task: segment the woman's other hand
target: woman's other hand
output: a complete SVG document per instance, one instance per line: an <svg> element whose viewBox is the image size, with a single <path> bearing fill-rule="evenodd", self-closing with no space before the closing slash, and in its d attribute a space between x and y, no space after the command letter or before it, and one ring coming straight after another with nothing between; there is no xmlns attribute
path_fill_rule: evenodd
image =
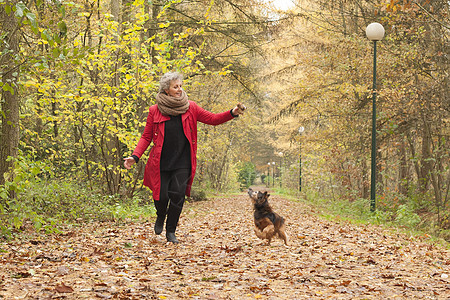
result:
<svg viewBox="0 0 450 300"><path fill-rule="evenodd" d="M131 157L124 158L124 167L127 169L131 169L131 166L136 163L135 159L134 158L130 156Z"/></svg>
<svg viewBox="0 0 450 300"><path fill-rule="evenodd" d="M238 103L234 109L233 107L232 114L235 115L239 115L243 114L244 110L246 109L245 105L244 105L240 103Z"/></svg>

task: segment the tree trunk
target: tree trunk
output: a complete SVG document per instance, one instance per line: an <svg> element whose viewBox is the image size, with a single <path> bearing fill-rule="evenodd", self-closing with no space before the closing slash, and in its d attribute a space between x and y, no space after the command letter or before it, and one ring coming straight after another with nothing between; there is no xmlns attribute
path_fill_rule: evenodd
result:
<svg viewBox="0 0 450 300"><path fill-rule="evenodd" d="M369 180L369 174L368 169L367 162L364 158L362 161L362 197L363 199L367 199L370 197Z"/></svg>
<svg viewBox="0 0 450 300"><path fill-rule="evenodd" d="M110 5L111 10L111 14L114 18L114 20L120 24L121 18L121 9L122 1L120 0L111 0L111 7Z"/></svg>
<svg viewBox="0 0 450 300"><path fill-rule="evenodd" d="M2 52L10 51L0 58L1 76L1 80L3 87L1 97L1 122L0 145L0 184L5 184L5 174L13 165L13 161L6 159L9 157L17 158L19 139L19 104L20 100L18 94L18 83L19 69L14 61L15 57L19 55L19 38L18 23L13 12L8 14L5 10L5 3L0 6L1 34L6 34L5 39L7 43L2 43ZM7 5L14 6L15 3L7 1ZM7 91L5 88L6 84L11 87ZM13 193L11 196L14 197Z"/></svg>
<svg viewBox="0 0 450 300"><path fill-rule="evenodd" d="M402 138L401 144L399 150L400 166L399 170L398 187L399 193L406 196L408 194L409 186L409 171L406 154L406 144L404 140Z"/></svg>
<svg viewBox="0 0 450 300"><path fill-rule="evenodd" d="M148 30L149 36L150 39L154 35L156 40L157 29L156 31L157 25L157 17L161 11L161 7L162 7L160 3L153 3L152 8L152 17L151 22L152 30ZM156 65L158 62L157 57L157 52L155 48L151 46L150 52L152 59L152 63Z"/></svg>
<svg viewBox="0 0 450 300"><path fill-rule="evenodd" d="M431 151L432 143L431 138L432 140L430 124L428 122L428 117L425 112L422 117L423 122L422 141L422 152L421 163L422 167L419 179L419 188L421 193L425 193L429 189L430 181L430 173L433 168L432 155Z"/></svg>

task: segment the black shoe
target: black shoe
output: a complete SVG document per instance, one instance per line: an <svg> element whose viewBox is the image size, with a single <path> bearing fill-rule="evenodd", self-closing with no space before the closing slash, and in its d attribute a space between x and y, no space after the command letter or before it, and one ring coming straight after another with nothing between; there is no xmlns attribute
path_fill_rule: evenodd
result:
<svg viewBox="0 0 450 300"><path fill-rule="evenodd" d="M157 216L157 218L155 222L154 227L155 234L159 235L163 231L164 223L164 217Z"/></svg>
<svg viewBox="0 0 450 300"><path fill-rule="evenodd" d="M174 232L166 232L166 237L168 242L171 242L175 244L178 244L179 242L176 237Z"/></svg>

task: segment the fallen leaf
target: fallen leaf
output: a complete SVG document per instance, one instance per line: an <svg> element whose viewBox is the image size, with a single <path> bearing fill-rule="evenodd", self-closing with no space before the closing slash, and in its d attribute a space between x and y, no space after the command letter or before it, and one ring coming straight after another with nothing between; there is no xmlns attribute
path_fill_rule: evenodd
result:
<svg viewBox="0 0 450 300"><path fill-rule="evenodd" d="M102 282L103 283L97 283L93 286L107 286L107 284Z"/></svg>
<svg viewBox="0 0 450 300"><path fill-rule="evenodd" d="M18 272L14 274L13 273L12 278L18 279L23 278L27 278L32 276L33 275L29 272Z"/></svg>
<svg viewBox="0 0 450 300"><path fill-rule="evenodd" d="M62 284L55 287L55 290L59 293L71 293L75 291L71 288L72 287L67 286L63 283Z"/></svg>
<svg viewBox="0 0 450 300"><path fill-rule="evenodd" d="M348 286L351 282L351 280L346 280L341 282L341 286Z"/></svg>
<svg viewBox="0 0 450 300"><path fill-rule="evenodd" d="M183 271L178 269L173 271L175 275L176 274L179 275L185 275L181 272Z"/></svg>

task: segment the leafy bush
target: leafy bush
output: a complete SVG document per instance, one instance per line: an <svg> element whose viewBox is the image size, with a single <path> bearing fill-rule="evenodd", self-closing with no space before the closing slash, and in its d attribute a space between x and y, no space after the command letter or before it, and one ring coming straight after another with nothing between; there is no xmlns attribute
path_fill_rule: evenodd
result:
<svg viewBox="0 0 450 300"><path fill-rule="evenodd" d="M31 227L36 231L43 231L47 233L57 232L60 226L69 223L112 220L118 221L126 219L143 219L155 214L154 206L148 201L149 197L144 191L130 199L119 195L105 195L101 190L90 187L81 182L76 182L66 178L62 179L56 179L45 161L34 160L29 157L19 156L14 165L14 180L7 181L5 185L0 186L0 197L3 204L0 208L0 229L5 237L10 237L15 233ZM9 197L12 191L16 196L13 200Z"/></svg>
<svg viewBox="0 0 450 300"><path fill-rule="evenodd" d="M404 225L408 227L414 228L416 226L421 222L421 218L415 213L412 207L406 204L402 204L404 205L400 205L397 211L396 221L401 225Z"/></svg>
<svg viewBox="0 0 450 300"><path fill-rule="evenodd" d="M204 201L208 200L207 197L206 192L203 190L199 190L193 189L191 192L191 196L189 198L190 200L195 201Z"/></svg>
<svg viewBox="0 0 450 300"><path fill-rule="evenodd" d="M4 235L9 236L13 233L19 231L24 230L30 223L35 231L40 231L44 230L47 233L57 232L59 227L64 224L97 221L105 221L110 220L119 221L127 219L138 220L145 219L155 214L155 210L152 204L147 201L142 201L141 198L149 198L145 194L137 195L131 199L118 195L104 195L99 192L93 191L88 188L77 183L65 182L59 180L54 179L38 183L30 184L28 188L19 193L15 201L9 201L9 207L5 212L0 215L1 229Z"/></svg>

